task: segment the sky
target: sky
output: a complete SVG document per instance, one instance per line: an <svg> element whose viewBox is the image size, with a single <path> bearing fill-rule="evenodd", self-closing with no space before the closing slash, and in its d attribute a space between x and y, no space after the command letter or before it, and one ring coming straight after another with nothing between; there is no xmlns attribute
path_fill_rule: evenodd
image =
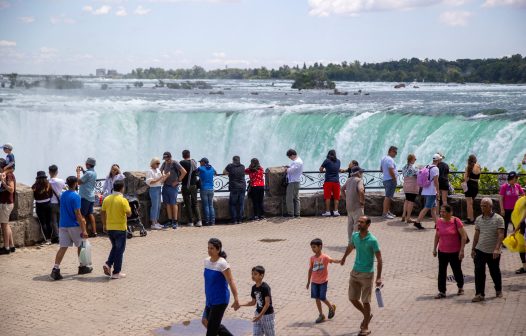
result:
<svg viewBox="0 0 526 336"><path fill-rule="evenodd" d="M344 61L379 62L413 57L434 59L485 58L503 57L519 53L526 56L526 0L82 0L0 0L0 73L93 75L97 68L114 69L121 73L127 73L138 67L189 68L196 64L207 69L231 67L247 68L264 66L275 69L284 64L340 63Z"/></svg>

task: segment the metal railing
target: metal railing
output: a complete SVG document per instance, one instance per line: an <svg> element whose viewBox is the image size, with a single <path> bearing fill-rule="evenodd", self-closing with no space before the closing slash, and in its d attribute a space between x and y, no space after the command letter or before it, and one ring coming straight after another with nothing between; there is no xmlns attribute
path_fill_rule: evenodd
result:
<svg viewBox="0 0 526 336"><path fill-rule="evenodd" d="M479 190L481 193L490 192L495 192L495 188L507 182L507 173L491 172L481 172L481 183L479 183ZM304 171L300 181L300 190L309 191L307 190L318 191L323 190L323 186L325 179L325 173L317 171ZM363 180L366 190L383 190L383 173L378 170L365 170L363 173ZM214 192L219 193L224 193L228 192L229 180L228 175L219 174L214 177ZM449 173L449 180L452 185L460 185L460 182L463 181L464 171L454 171ZM490 189L483 181L483 176L497 176L498 186L494 186ZM96 181L95 193L102 193L104 179L100 179ZM340 185L344 185L348 178L348 173L339 173L339 179ZM403 176L401 171L398 172L397 188L402 188L403 184ZM457 192L462 192L462 188L458 187L454 190ZM519 177L526 177L526 174L518 174ZM245 178L248 184L249 179L247 175Z"/></svg>

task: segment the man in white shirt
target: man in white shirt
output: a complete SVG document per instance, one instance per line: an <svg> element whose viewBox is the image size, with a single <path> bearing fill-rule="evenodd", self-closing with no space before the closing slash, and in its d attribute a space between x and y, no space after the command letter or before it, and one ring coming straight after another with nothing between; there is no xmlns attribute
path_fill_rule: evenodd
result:
<svg viewBox="0 0 526 336"><path fill-rule="evenodd" d="M423 186L421 194L425 199L425 204L423 208L420 212L418 217L414 225L418 229L425 229L421 224L421 222L429 210L431 210L431 214L434 221L436 225L437 215L437 204L439 200L440 196L439 191L439 180L438 182L439 170L437 165L441 157L438 153L433 156L433 163L425 168L429 170L429 176L428 178L430 181L429 185Z"/></svg>
<svg viewBox="0 0 526 336"><path fill-rule="evenodd" d="M294 149L289 149L286 154L288 158L292 161L287 168L287 175L288 183L286 191L286 202L287 212L286 217L300 217L300 202L299 193L300 183L301 177L303 173L303 162Z"/></svg>
<svg viewBox="0 0 526 336"><path fill-rule="evenodd" d="M60 218L60 197L65 187L65 181L57 177L58 173L58 167L54 164L48 167L49 175L50 175L49 182L53 191L51 199L51 218L52 234L51 243L59 243L58 234L58 225Z"/></svg>

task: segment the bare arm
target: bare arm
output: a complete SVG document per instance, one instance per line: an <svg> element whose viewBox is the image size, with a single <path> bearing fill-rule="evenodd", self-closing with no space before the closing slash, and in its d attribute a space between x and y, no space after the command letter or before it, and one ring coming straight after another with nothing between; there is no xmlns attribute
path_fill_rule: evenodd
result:
<svg viewBox="0 0 526 336"><path fill-rule="evenodd" d="M480 234L480 232L477 228L475 231L475 232L472 245L472 251L471 255L473 259L475 255L475 249L478 243L479 238Z"/></svg>
<svg viewBox="0 0 526 336"><path fill-rule="evenodd" d="M306 289L308 289L310 285L310 283L312 272L312 265L310 265L309 268L308 274L308 278L307 282Z"/></svg>
<svg viewBox="0 0 526 336"><path fill-rule="evenodd" d="M505 198L501 195L499 195L499 202L501 215L504 216L505 210L504 211L503 198Z"/></svg>
<svg viewBox="0 0 526 336"><path fill-rule="evenodd" d="M103 232L104 232L108 231L106 229L106 220L107 218L106 211L102 210L101 213L101 220L103 228Z"/></svg>
<svg viewBox="0 0 526 336"><path fill-rule="evenodd" d="M347 256L351 253L354 248L355 247L351 244L350 243L347 247L343 257L342 258L340 262L341 265L343 266L345 263Z"/></svg>
<svg viewBox="0 0 526 336"><path fill-rule="evenodd" d="M182 167L178 170L180 171L179 181L180 183L187 174L187 171Z"/></svg>
<svg viewBox="0 0 526 336"><path fill-rule="evenodd" d="M380 286L382 283L382 279L381 274L382 276L383 263L382 258L381 251L379 251L375 253L375 254L377 261L377 271L376 282L376 286Z"/></svg>
<svg viewBox="0 0 526 336"><path fill-rule="evenodd" d="M437 248L439 241L439 235L438 231L435 231L434 243L433 252L433 256L437 257Z"/></svg>
<svg viewBox="0 0 526 336"><path fill-rule="evenodd" d="M325 170L326 169L322 166L320 166L319 171L320 172L324 172Z"/></svg>
<svg viewBox="0 0 526 336"><path fill-rule="evenodd" d="M255 298L252 298L252 300L247 302L243 304L240 304L240 307L245 306L253 306L257 303L256 302Z"/></svg>
<svg viewBox="0 0 526 336"><path fill-rule="evenodd" d="M500 256L500 250L504 236L504 229L498 229L497 232L498 234L497 241L493 255L494 260Z"/></svg>
<svg viewBox="0 0 526 336"><path fill-rule="evenodd" d="M461 237L461 245L459 255L459 260L462 260L464 257L464 249L466 244L467 238L467 234L464 228L465 227L460 227L459 226L458 231Z"/></svg>
<svg viewBox="0 0 526 336"><path fill-rule="evenodd" d="M438 179L438 175L433 178L433 181L435 188L437 196L437 200L438 199L440 198L439 185Z"/></svg>
<svg viewBox="0 0 526 336"><path fill-rule="evenodd" d="M392 179L396 181L396 177L395 170L393 167L390 167L389 170L389 175L390 175Z"/></svg>
<svg viewBox="0 0 526 336"><path fill-rule="evenodd" d="M232 306L235 310L239 310L239 306L238 293L237 288L230 268L229 268L222 272L223 273L229 285L231 290L234 297L234 302Z"/></svg>
<svg viewBox="0 0 526 336"><path fill-rule="evenodd" d="M83 238L87 238L88 236L86 229L86 224L85 220L80 211L80 209L76 209L75 212L76 218L81 227L82 235Z"/></svg>
<svg viewBox="0 0 526 336"><path fill-rule="evenodd" d="M265 302L263 307L260 313L255 317L254 316L253 322L255 322L261 319L270 306L270 297L268 296L265 297Z"/></svg>

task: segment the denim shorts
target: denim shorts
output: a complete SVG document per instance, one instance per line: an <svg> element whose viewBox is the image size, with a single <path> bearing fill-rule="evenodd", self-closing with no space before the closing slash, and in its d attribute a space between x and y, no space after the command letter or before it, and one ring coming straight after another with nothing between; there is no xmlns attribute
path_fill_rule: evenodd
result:
<svg viewBox="0 0 526 336"><path fill-rule="evenodd" d="M328 286L328 282L326 282L322 284L311 283L311 298L316 299L318 299L324 301L326 300L326 295Z"/></svg>
<svg viewBox="0 0 526 336"><path fill-rule="evenodd" d="M171 205L175 205L177 202L178 190L178 186L174 187L170 185L164 185L162 189L162 195L163 203Z"/></svg>
<svg viewBox="0 0 526 336"><path fill-rule="evenodd" d="M81 198L81 214L85 217L93 213L94 202L91 202L83 198Z"/></svg>
<svg viewBox="0 0 526 336"><path fill-rule="evenodd" d="M424 208L431 209L435 207L436 207L436 195L424 195L425 199L425 204Z"/></svg>
<svg viewBox="0 0 526 336"><path fill-rule="evenodd" d="M393 198L397 184L396 180L393 179L382 181L385 189L385 197L389 198Z"/></svg>

